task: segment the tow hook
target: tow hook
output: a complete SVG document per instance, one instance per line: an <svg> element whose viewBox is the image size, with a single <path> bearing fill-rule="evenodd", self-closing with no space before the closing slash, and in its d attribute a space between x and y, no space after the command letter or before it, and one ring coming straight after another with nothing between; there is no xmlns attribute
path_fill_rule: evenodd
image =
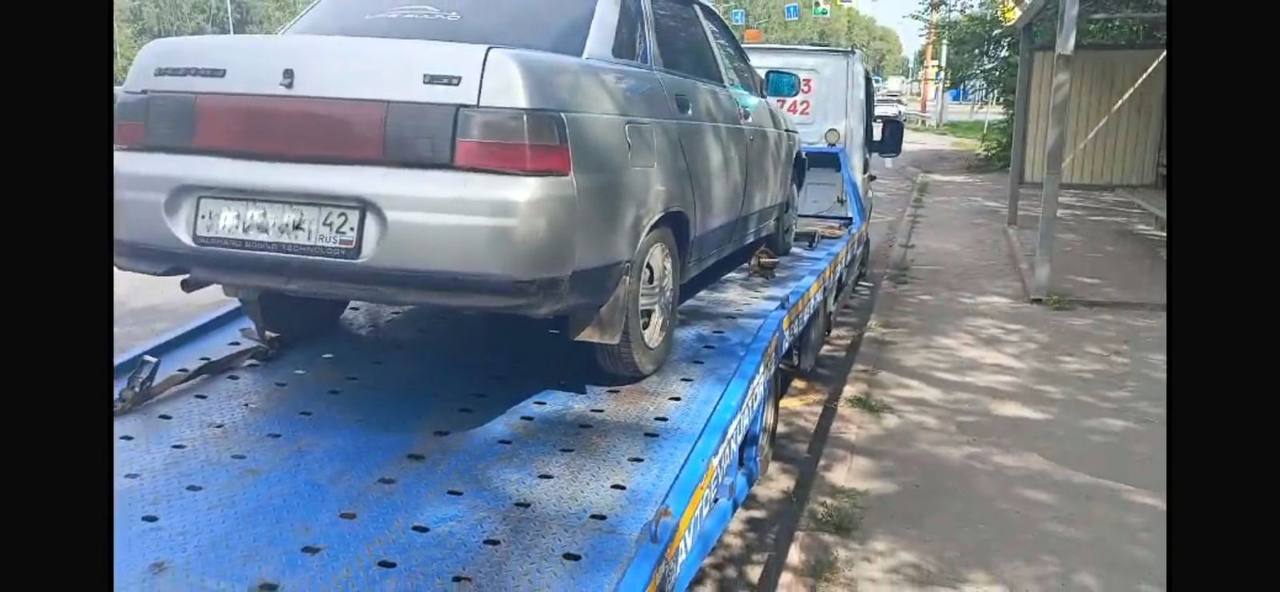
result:
<svg viewBox="0 0 1280 592"><path fill-rule="evenodd" d="M753 277L757 276L771 279L775 277L779 260L778 256L766 247L761 247L752 255L749 265L749 276Z"/></svg>

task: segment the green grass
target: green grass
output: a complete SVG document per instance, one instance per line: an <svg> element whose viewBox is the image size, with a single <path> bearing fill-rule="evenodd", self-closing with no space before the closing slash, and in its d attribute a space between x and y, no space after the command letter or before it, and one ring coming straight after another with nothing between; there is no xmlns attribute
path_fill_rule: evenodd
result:
<svg viewBox="0 0 1280 592"><path fill-rule="evenodd" d="M1059 311L1072 310L1074 307L1072 303L1067 299L1059 295L1054 294L1049 296L1042 301L1047 306L1052 310Z"/></svg>
<svg viewBox="0 0 1280 592"><path fill-rule="evenodd" d="M838 551L833 550L828 553L813 558L808 562L807 569L809 575L815 582L820 590L829 589L839 583L840 575L840 555Z"/></svg>
<svg viewBox="0 0 1280 592"><path fill-rule="evenodd" d="M942 128L918 126L912 126L912 129L920 131L978 141L982 141L984 123L980 120L972 121L956 121L946 122ZM993 119L988 127L988 135L991 135L991 129L997 120Z"/></svg>
<svg viewBox="0 0 1280 592"><path fill-rule="evenodd" d="M837 487L836 491L829 500L821 500L815 508L811 509L808 522L811 530L829 533L844 536L851 534L861 526L866 491L853 488Z"/></svg>
<svg viewBox="0 0 1280 592"><path fill-rule="evenodd" d="M846 403L867 412L874 416L878 416L886 412L892 411L892 406L883 401L874 398L869 395L859 395L846 398Z"/></svg>
<svg viewBox="0 0 1280 592"><path fill-rule="evenodd" d="M945 123L942 129L948 135L966 139L981 140L983 136L983 121L957 121Z"/></svg>

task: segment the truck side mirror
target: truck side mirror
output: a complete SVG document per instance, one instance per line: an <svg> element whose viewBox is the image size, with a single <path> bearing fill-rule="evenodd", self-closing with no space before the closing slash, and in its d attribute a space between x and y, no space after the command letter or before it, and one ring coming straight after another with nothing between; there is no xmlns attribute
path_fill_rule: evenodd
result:
<svg viewBox="0 0 1280 592"><path fill-rule="evenodd" d="M795 97L800 93L800 77L794 73L777 70L770 70L765 73L765 83L766 95L770 97L785 98Z"/></svg>
<svg viewBox="0 0 1280 592"><path fill-rule="evenodd" d="M881 122L881 130L880 139L872 142L871 151L885 158L893 158L901 155L904 132L904 123L898 119L885 118Z"/></svg>

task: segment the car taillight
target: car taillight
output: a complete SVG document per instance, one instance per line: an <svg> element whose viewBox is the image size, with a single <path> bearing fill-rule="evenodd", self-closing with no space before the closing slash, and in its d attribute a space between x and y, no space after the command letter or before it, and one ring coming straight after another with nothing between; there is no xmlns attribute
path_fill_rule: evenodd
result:
<svg viewBox="0 0 1280 592"><path fill-rule="evenodd" d="M237 156L262 157L296 162L377 163L414 166L440 166L452 163L452 134L457 106L414 103L391 103L379 101L271 96L167 93L125 94L116 103L115 147Z"/></svg>
<svg viewBox="0 0 1280 592"><path fill-rule="evenodd" d="M500 109L465 109L459 109L454 154L454 164L457 168L528 175L569 175L573 170L564 119L560 114L553 113Z"/></svg>
<svg viewBox="0 0 1280 592"><path fill-rule="evenodd" d="M141 146L145 142L146 130L146 95L120 93L115 103L115 121L114 146L118 148L133 148Z"/></svg>

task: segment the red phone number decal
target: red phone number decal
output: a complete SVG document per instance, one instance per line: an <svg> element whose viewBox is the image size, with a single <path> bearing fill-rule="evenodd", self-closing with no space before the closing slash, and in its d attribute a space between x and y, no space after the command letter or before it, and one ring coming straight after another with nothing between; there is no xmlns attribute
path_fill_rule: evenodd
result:
<svg viewBox="0 0 1280 592"><path fill-rule="evenodd" d="M790 114L807 116L811 114L811 109L812 105L810 100L803 98L794 98L790 99L777 99L778 106ZM810 95L813 91L813 82L811 78L803 78L801 81L800 95Z"/></svg>

